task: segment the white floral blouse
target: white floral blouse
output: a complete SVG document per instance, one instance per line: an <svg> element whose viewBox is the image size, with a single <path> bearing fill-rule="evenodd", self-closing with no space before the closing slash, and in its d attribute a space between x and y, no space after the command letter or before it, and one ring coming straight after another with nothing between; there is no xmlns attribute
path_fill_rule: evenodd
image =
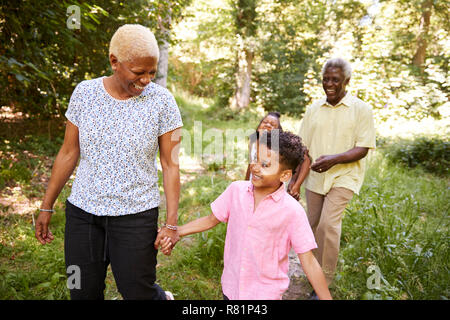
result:
<svg viewBox="0 0 450 320"><path fill-rule="evenodd" d="M79 128L80 160L76 175L68 201L87 212L100 216L118 216L137 213L159 206L160 202L157 168L155 159L158 151L158 137L183 125L179 109L173 96L168 90L154 83L150 83L140 95L126 100L117 100L108 94L103 84L103 77L95 79L83 81L77 85L71 97L66 115L67 119Z"/></svg>

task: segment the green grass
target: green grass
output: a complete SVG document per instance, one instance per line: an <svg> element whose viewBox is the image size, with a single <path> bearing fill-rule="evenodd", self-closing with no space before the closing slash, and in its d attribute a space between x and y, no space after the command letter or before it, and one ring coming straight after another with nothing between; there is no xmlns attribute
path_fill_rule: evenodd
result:
<svg viewBox="0 0 450 320"><path fill-rule="evenodd" d="M359 196L355 196L345 212L343 223L339 269L336 284L336 297L343 299L448 299L450 295L449 288L449 219L449 181L426 173L420 169L413 170L394 165L377 152L371 160L364 185ZM370 265L378 266L382 275L381 288L369 290L366 283L371 274L366 271Z"/></svg>
<svg viewBox="0 0 450 320"><path fill-rule="evenodd" d="M419 168L411 169L386 161L381 152L377 151L371 155L365 181L359 196L355 195L345 212L343 223L340 258L335 283L331 290L336 299L449 299L449 200L449 180L447 176L434 176ZM58 199L51 227L56 239L51 245L41 246L35 241L31 215L12 213L10 207L0 206L0 299L69 299L69 294L66 285L63 245L64 233L64 202L71 189L67 185ZM178 244L170 257L158 254L158 283L166 290L172 291L177 299L222 299L220 281L223 264L223 246L225 237L226 225L220 223L216 228L204 233L186 237ZM50 139L45 132L21 137L2 131L0 139L9 141L0 147L0 170L9 170L8 179L3 179L2 189L18 187L24 197L41 198L44 190L41 184L36 183L38 176L47 176L51 173L47 161L53 159L62 141L62 132ZM180 201L179 220L181 224L210 213L210 203L234 180L243 178L247 163L243 161L228 165L202 162L196 154L194 158L201 166L201 170L192 170L181 162L181 176L188 178L182 185ZM262 114L251 111L238 115L232 115L226 110L208 107L209 101L193 98L178 92L176 97L182 111L186 131L194 135L194 121L202 121L202 133L212 128L218 128L224 132L228 129L255 128ZM366 271L371 266L377 266L382 274L380 289L368 289L367 280L372 275ZM107 277L106 299L121 299L110 270ZM285 117L286 124L294 131L298 130L298 120ZM246 152L247 144L240 142L237 148L239 153ZM160 222L164 220L165 208L161 206ZM202 148L207 146L208 142L203 141Z"/></svg>
<svg viewBox="0 0 450 320"><path fill-rule="evenodd" d="M335 299L449 299L449 235L448 231L449 191L448 180L426 173L420 169L411 170L395 165L383 158L382 153L376 152L371 157L364 185L359 196L355 195L344 214L340 259L335 283L331 290ZM220 296L217 292L218 283L212 288L195 287L187 291L184 285L190 286L190 280L198 278L199 284L207 286L208 280L219 280L222 266L223 243L225 231L222 227L199 236L192 236L192 242L178 244L174 252L174 256L166 260L170 265L159 274L171 273L176 276L172 279L189 278L181 287L178 281L163 282L169 289L179 293L177 298L186 299L215 299ZM223 176L223 182L206 191L209 196L199 197L185 195L181 197L181 208L191 207L192 211L184 211L180 219L184 223L198 216L209 214L209 205L231 180ZM381 285L379 289L368 289L367 280L371 275L367 268L377 265L381 272ZM208 177L203 176L192 181L186 188L192 190L201 190L207 185ZM210 291L210 295L202 295Z"/></svg>
<svg viewBox="0 0 450 320"><path fill-rule="evenodd" d="M63 250L64 246L64 221L62 213L59 213L53 217L51 229L55 236L54 244L47 246L42 246L35 240L31 217L12 214L0 217L2 228L0 232L1 243L0 250L0 299L65 299L69 296L65 286L65 271Z"/></svg>

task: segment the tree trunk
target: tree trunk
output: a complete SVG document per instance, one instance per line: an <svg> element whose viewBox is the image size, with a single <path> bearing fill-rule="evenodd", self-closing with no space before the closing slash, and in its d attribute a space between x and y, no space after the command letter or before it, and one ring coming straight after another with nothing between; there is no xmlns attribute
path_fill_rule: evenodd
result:
<svg viewBox="0 0 450 320"><path fill-rule="evenodd" d="M158 18L158 26L160 30L161 37L159 47L160 54L158 62L158 68L157 75L154 82L166 88L167 84L168 63L169 53L170 26L171 22L171 10L169 9L167 14L163 19L160 15Z"/></svg>
<svg viewBox="0 0 450 320"><path fill-rule="evenodd" d="M424 63L426 58L426 52L428 44L427 40L430 22L431 12L433 4L433 0L425 0L422 5L422 13L420 25L419 35L417 39L417 49L413 58L412 63L420 68Z"/></svg>
<svg viewBox="0 0 450 320"><path fill-rule="evenodd" d="M253 51L247 48L242 48L238 53L238 71L236 77L237 84L234 102L234 108L241 109L247 107L250 103L251 86L252 64L254 56Z"/></svg>
<svg viewBox="0 0 450 320"><path fill-rule="evenodd" d="M257 14L256 10L257 4L257 0L236 0L234 4L235 23L237 40L237 66L238 68L236 76L236 88L231 107L237 109L247 108L250 103L252 66L254 56L254 45L252 39L256 36L257 30Z"/></svg>
<svg viewBox="0 0 450 320"><path fill-rule="evenodd" d="M157 75L154 82L166 88L167 84L168 63L169 51L169 44L167 40L163 39L159 45L159 53L160 53L157 70L158 70Z"/></svg>

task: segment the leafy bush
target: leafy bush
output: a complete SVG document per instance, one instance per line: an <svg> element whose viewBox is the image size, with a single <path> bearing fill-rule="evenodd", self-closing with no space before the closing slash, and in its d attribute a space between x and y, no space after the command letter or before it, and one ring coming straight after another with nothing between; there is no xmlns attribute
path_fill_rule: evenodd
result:
<svg viewBox="0 0 450 320"><path fill-rule="evenodd" d="M412 169L391 163L377 153L371 160L364 184L359 195L354 197L345 212L342 227L340 258L336 280L335 299L403 299L449 299L449 279L448 204L445 200L449 195L449 191L446 187L446 180L436 176L423 177L423 172L420 168ZM371 273L369 268L374 266L379 267L380 283L379 288L370 288L368 284Z"/></svg>
<svg viewBox="0 0 450 320"><path fill-rule="evenodd" d="M21 163L16 163L9 160L5 160L0 162L0 188L4 187L4 186L8 181L27 182L31 179L31 173L25 165Z"/></svg>
<svg viewBox="0 0 450 320"><path fill-rule="evenodd" d="M63 142L63 132L56 133L52 140L46 135L36 133L36 135L27 134L19 136L14 136L14 131L9 138L5 132L0 132L0 139L3 143L0 147L0 190L8 185L12 185L18 183L28 185L37 172L43 169L43 163L47 156L55 156Z"/></svg>
<svg viewBox="0 0 450 320"><path fill-rule="evenodd" d="M55 236L55 240L51 245L45 246L40 245L36 240L34 236L34 231L31 227L31 217L27 215L23 216L15 214L0 216L0 224L5 227L0 233L0 237L2 241L0 248L0 257L2 257L2 263L0 267L0 299L5 300L22 300L37 299L60 300L69 298L69 293L66 286L66 274L64 260L64 226L65 218L63 213L59 210L52 219L52 231Z"/></svg>
<svg viewBox="0 0 450 320"><path fill-rule="evenodd" d="M19 1L1 1L0 6L0 41L2 45L0 52L0 84L3 93L0 97L0 105L6 105L36 118L48 118L52 116L64 114L70 96L76 84L83 80L104 75L109 72L108 48L111 37L118 27L127 23L138 23L146 26L155 32L157 38L162 39L158 20L170 13L173 24L181 17L181 10L189 1L179 1L175 2L138 0L134 1L94 1L79 1L21 0ZM79 9L80 29L71 29L67 27L68 19L75 18L66 13L71 5L76 5Z"/></svg>
<svg viewBox="0 0 450 320"><path fill-rule="evenodd" d="M419 137L413 140L397 140L393 143L388 145L385 149L386 156L392 161L399 162L412 168L418 166L422 167L429 172L445 175L449 174L450 158L450 141L437 137Z"/></svg>
<svg viewBox="0 0 450 320"><path fill-rule="evenodd" d="M210 61L190 62L183 63L176 57L170 57L169 79L176 87L197 96L214 98L217 105L221 107L228 105L230 97L232 96L234 88L234 76L235 68L232 62L222 59Z"/></svg>

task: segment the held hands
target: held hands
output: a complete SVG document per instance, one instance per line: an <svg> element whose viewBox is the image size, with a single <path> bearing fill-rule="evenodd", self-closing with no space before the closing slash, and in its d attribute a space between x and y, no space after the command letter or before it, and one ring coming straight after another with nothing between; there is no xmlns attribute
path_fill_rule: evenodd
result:
<svg viewBox="0 0 450 320"><path fill-rule="evenodd" d="M171 240L169 237L165 237L160 243L160 249L163 253L163 254L167 256L171 255L171 253L174 247L174 244L173 246Z"/></svg>
<svg viewBox="0 0 450 320"><path fill-rule="evenodd" d="M158 229L158 234L154 244L155 248L156 249L160 249L165 255L169 256L171 253L175 245L180 239L180 237L178 231L171 230L165 227L163 227Z"/></svg>

